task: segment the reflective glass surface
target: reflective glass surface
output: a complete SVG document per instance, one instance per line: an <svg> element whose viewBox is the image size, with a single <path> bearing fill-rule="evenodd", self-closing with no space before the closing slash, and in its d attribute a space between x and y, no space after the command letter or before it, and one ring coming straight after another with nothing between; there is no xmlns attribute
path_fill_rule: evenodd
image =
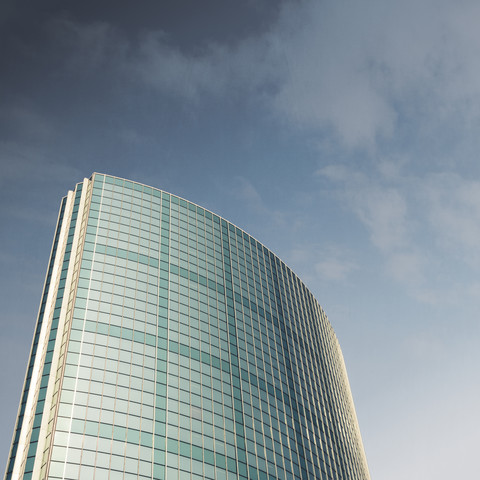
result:
<svg viewBox="0 0 480 480"><path fill-rule="evenodd" d="M267 248L232 224L210 212L170 194L118 178L95 174L87 203L88 215L53 434L48 453L48 479L284 479L291 478L360 479L369 478L343 361L336 337L321 307L297 276Z"/></svg>

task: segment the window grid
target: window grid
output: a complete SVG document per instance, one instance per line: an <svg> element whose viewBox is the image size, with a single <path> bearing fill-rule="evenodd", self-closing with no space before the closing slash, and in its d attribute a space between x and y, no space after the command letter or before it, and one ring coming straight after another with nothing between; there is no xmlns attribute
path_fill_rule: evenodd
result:
<svg viewBox="0 0 480 480"><path fill-rule="evenodd" d="M170 194L118 178L94 174L81 266L48 473L48 479L100 478L145 479L249 479L368 478L338 342L324 312L300 280L275 255L243 231L210 212Z"/></svg>

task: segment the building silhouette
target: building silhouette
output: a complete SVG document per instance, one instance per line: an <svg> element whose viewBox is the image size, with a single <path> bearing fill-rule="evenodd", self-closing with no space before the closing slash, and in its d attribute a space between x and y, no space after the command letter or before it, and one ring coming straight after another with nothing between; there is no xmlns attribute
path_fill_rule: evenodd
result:
<svg viewBox="0 0 480 480"><path fill-rule="evenodd" d="M369 479L369 474L342 355L333 329L317 301L300 280L277 256L248 234L222 218L190 202L157 189L107 175L96 174L80 183L62 200L5 479L302 479Z"/></svg>

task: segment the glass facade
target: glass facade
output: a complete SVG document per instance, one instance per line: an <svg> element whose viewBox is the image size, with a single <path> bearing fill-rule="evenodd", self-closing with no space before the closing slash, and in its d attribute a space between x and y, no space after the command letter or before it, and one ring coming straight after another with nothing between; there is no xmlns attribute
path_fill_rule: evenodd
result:
<svg viewBox="0 0 480 480"><path fill-rule="evenodd" d="M369 475L340 347L331 326L319 304L297 276L267 248L233 224L192 203L162 191L111 176L93 174L63 199L5 479L261 479L369 479Z"/></svg>

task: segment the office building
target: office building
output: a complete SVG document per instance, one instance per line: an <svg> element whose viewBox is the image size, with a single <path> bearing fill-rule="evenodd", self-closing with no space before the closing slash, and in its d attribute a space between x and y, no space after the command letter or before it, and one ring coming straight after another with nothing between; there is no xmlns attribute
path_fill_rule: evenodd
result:
<svg viewBox="0 0 480 480"><path fill-rule="evenodd" d="M80 183L62 200L5 479L159 479L369 479L369 475L342 355L335 334L320 305L301 281L277 256L248 234L217 215L183 199L154 188L107 175L96 174Z"/></svg>

